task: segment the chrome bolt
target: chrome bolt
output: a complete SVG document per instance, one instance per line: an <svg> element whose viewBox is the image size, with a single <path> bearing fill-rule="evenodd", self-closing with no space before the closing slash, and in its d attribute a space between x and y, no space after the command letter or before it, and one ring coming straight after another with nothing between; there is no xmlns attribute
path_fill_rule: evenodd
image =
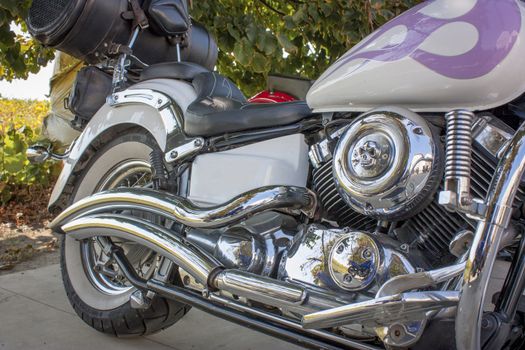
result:
<svg viewBox="0 0 525 350"><path fill-rule="evenodd" d="M203 146L202 145L203 143L201 139L197 139L194 141L194 145L197 147Z"/></svg>
<svg viewBox="0 0 525 350"><path fill-rule="evenodd" d="M421 127L417 127L413 129L413 132L418 135L422 135L423 133L423 131Z"/></svg>
<svg viewBox="0 0 525 350"><path fill-rule="evenodd" d="M178 157L178 153L177 151L173 151L170 153L170 157L173 159L176 159Z"/></svg>
<svg viewBox="0 0 525 350"><path fill-rule="evenodd" d="M395 340L399 340L405 335L405 331L402 325L397 324L390 327L390 331L389 332L393 339Z"/></svg>
<svg viewBox="0 0 525 350"><path fill-rule="evenodd" d="M343 277L343 281L346 283L351 283L353 279L351 275L347 274Z"/></svg>

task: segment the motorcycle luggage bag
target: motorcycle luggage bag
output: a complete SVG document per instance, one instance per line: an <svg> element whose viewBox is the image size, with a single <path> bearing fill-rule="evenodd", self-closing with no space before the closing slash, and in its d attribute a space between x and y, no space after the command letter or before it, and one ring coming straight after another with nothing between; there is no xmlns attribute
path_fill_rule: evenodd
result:
<svg viewBox="0 0 525 350"><path fill-rule="evenodd" d="M115 44L127 44L130 38L132 29L132 21L123 17L129 10L128 0L33 0L27 20L27 25L30 32L34 37L45 45L66 53L89 64L97 64L107 58ZM141 33L134 46L133 53L141 61L149 65L159 63L177 61L177 49L169 37L170 33L159 33L159 28L184 31L188 27L187 37L182 48L181 59L184 61L197 63L211 70L215 65L217 58L217 46L207 31L201 26L197 24L189 25L189 19L186 20L184 11L178 13L177 9L185 10L176 6L168 6L169 2L148 1L145 5L143 0L138 1L147 8L151 5L155 13L150 19L150 23L157 23ZM179 0L173 0L175 5Z"/></svg>
<svg viewBox="0 0 525 350"><path fill-rule="evenodd" d="M112 76L98 68L93 66L89 66L83 68L79 71L67 102L67 106L69 109L76 117L84 122L88 122L100 108L104 105L106 98L110 95L112 87Z"/></svg>

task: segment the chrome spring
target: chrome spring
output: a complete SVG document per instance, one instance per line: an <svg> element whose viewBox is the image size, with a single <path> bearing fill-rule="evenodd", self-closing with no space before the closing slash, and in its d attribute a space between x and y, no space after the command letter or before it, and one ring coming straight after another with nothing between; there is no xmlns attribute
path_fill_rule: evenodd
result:
<svg viewBox="0 0 525 350"><path fill-rule="evenodd" d="M469 201L470 193L470 184L472 161L472 129L475 116L473 113L465 110L455 110L446 114L447 131L446 142L445 188L447 190L456 192L460 200L460 205L468 205L463 200Z"/></svg>

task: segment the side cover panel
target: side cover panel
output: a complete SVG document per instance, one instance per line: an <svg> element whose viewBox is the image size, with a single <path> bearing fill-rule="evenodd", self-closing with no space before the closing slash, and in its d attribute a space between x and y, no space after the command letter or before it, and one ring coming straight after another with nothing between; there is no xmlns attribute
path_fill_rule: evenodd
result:
<svg viewBox="0 0 525 350"><path fill-rule="evenodd" d="M205 154L197 156L193 164L191 175L189 199L201 204L210 205L221 204L243 193L260 187L281 185L302 187L306 187L309 167L308 148L303 134L295 134L253 144L224 152Z"/></svg>

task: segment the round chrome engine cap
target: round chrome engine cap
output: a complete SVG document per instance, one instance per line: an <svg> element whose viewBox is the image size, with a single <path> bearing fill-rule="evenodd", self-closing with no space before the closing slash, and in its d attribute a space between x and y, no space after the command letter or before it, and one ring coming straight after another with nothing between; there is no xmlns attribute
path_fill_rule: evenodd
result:
<svg viewBox="0 0 525 350"><path fill-rule="evenodd" d="M329 273L334 282L341 288L348 291L360 291L369 287L374 281L380 265L381 255L378 245L370 235L360 232L352 232L338 239L332 248L329 258Z"/></svg>
<svg viewBox="0 0 525 350"><path fill-rule="evenodd" d="M354 210L381 220L403 220L417 213L419 209L425 209L420 205L433 195L437 190L443 169L443 150L435 143L432 131L427 121L417 114L401 107L387 107L366 113L354 121L342 135L334 152L334 174L339 191L343 198Z"/></svg>
<svg viewBox="0 0 525 350"><path fill-rule="evenodd" d="M351 158L348 163L352 172L356 177L363 178L375 178L381 175L387 170L394 155L394 147L391 141L386 135L371 133L364 136L355 143L348 154Z"/></svg>

